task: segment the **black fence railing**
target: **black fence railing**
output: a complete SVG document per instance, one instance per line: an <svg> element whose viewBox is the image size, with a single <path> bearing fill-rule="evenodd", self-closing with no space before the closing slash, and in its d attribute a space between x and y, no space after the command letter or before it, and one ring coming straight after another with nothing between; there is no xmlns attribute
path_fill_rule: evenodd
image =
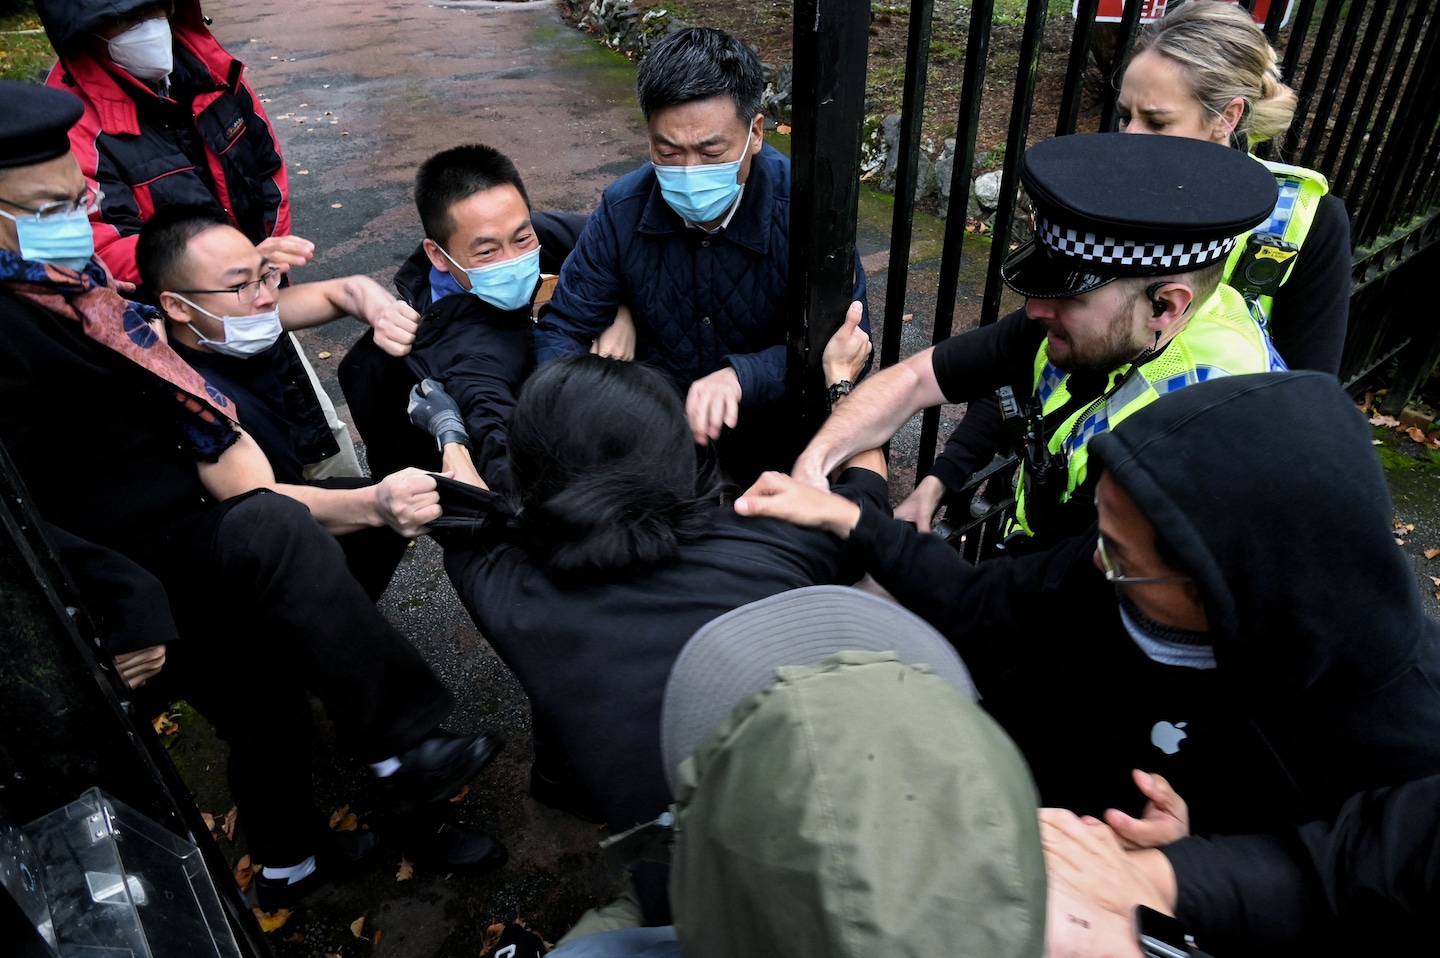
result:
<svg viewBox="0 0 1440 958"><path fill-rule="evenodd" d="M1355 282L1341 376L1351 385L1381 377L1402 403L1440 359L1440 325L1418 306L1418 261L1440 238L1440 28L1435 0L1293 0L1285 27L1286 3L1274 0L1263 27L1281 54L1284 80L1300 94L1296 120L1282 141L1259 151L1262 157L1314 168L1325 174L1351 214ZM1141 27L1141 0L1128 0L1119 23L1096 23L1100 0L1078 0L1054 133L1115 129L1117 92L1113 76ZM965 214L994 12L993 0L976 0L970 5L952 177L936 299L933 341L951 336L961 265L966 252ZM1002 290L998 273L1015 223L1019 160L1028 144L1041 46L1050 12L1047 0L1028 0L1015 71L998 211L992 237L979 322L997 321ZM928 57L934 0L912 0L896 182L896 198L913 197L922 142L921 106L933 68ZM879 365L898 362L909 269L913 205L902 200L895 203ZM799 130L821 110L822 96L798 60L802 24L813 21L814 0L808 22L796 4L795 128ZM939 409L931 409L922 420L916 475L926 474L938 440ZM864 75L863 36L845 47L856 60L826 66L842 75ZM832 30L864 34L869 19L856 15L846 22L830 21Z"/></svg>

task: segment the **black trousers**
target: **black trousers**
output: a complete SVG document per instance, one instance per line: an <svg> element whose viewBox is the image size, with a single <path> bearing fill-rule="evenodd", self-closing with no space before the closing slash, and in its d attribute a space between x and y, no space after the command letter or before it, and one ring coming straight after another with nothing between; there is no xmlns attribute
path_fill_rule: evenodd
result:
<svg viewBox="0 0 1440 958"><path fill-rule="evenodd" d="M454 707L450 694L415 649L375 608L365 590L347 570L343 549L300 502L259 490L215 506L150 538L129 554L164 583L182 640L168 648L166 667L144 690L148 697L184 698L208 719L230 747L229 782L255 861L278 866L294 864L313 852L324 827L314 801L311 755L312 723L308 693L320 698L349 751L362 761L375 762L402 752L434 729Z"/></svg>

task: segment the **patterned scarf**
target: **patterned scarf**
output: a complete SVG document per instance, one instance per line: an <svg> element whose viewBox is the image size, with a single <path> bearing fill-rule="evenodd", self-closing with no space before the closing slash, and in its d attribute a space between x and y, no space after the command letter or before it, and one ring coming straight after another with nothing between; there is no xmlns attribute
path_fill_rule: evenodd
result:
<svg viewBox="0 0 1440 958"><path fill-rule="evenodd" d="M94 258L78 273L63 267L25 260L12 251L0 250L0 283L55 315L80 323L86 336L110 349L167 383L184 411L179 419L193 452L211 462L239 437L232 424L239 421L232 401L183 361L161 338L150 323L160 315L155 308L125 300L108 285L109 277Z"/></svg>

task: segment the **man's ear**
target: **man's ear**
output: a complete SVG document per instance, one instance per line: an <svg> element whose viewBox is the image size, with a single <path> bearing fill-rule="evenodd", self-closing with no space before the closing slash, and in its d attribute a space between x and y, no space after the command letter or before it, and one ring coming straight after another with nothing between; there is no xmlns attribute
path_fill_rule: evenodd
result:
<svg viewBox="0 0 1440 958"><path fill-rule="evenodd" d="M757 113L751 124L751 138L749 152L752 156L758 154L764 143L765 121L765 117L764 113Z"/></svg>
<svg viewBox="0 0 1440 958"><path fill-rule="evenodd" d="M426 238L422 242L422 247L433 267L442 272L451 273L451 264L439 247L433 240Z"/></svg>
<svg viewBox="0 0 1440 958"><path fill-rule="evenodd" d="M1154 284L1147 289L1152 315L1147 323L1147 327L1157 332L1166 330L1187 318L1194 298L1193 291L1184 283L1172 281Z"/></svg>
<svg viewBox="0 0 1440 958"><path fill-rule="evenodd" d="M191 321L190 317L178 295L171 292L161 292L158 297L158 304L167 322L183 323L188 325Z"/></svg>

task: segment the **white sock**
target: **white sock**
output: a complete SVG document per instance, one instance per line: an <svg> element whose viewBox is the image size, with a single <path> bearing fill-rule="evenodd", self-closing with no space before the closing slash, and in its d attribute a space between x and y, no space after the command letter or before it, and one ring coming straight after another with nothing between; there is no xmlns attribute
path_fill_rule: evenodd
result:
<svg viewBox="0 0 1440 958"><path fill-rule="evenodd" d="M271 879L287 879L286 885L293 884L311 875L316 869L316 857L312 855L297 864L287 867L278 867L264 866L261 872L263 877Z"/></svg>
<svg viewBox="0 0 1440 958"><path fill-rule="evenodd" d="M383 778L388 777L396 772L400 768L402 763L398 757L392 757L377 763L373 763L368 766L371 771L376 777Z"/></svg>

